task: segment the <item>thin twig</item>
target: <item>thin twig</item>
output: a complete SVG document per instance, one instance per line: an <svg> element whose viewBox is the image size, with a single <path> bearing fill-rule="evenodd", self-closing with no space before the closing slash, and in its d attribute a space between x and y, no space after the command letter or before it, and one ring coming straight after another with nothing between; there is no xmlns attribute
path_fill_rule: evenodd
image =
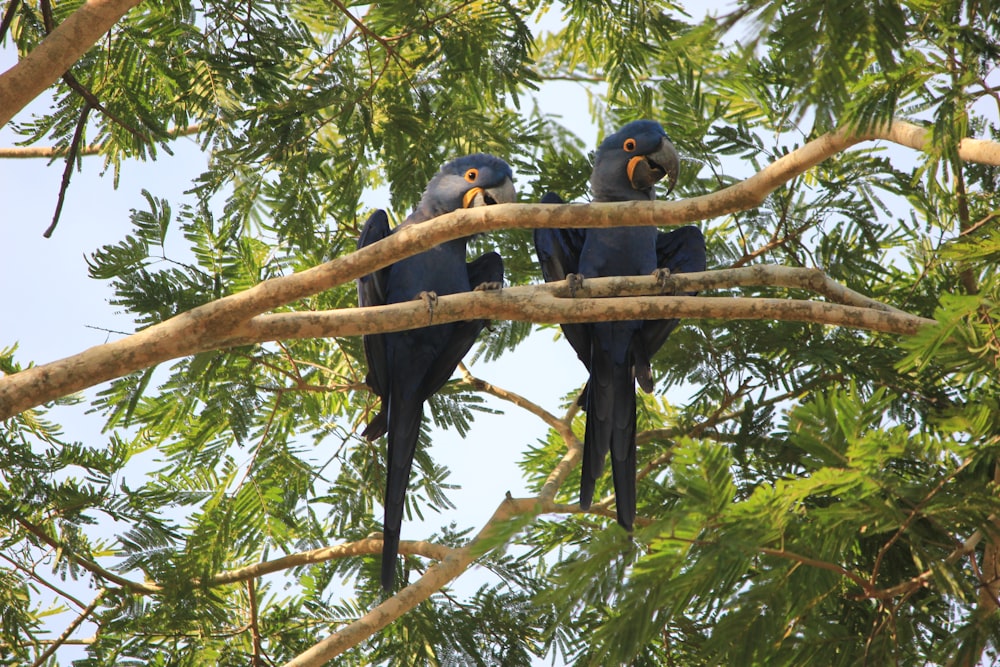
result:
<svg viewBox="0 0 1000 667"><path fill-rule="evenodd" d="M0 22L0 40L3 40L21 3L21 0L10 0L8 5Z"/></svg>
<svg viewBox="0 0 1000 667"><path fill-rule="evenodd" d="M78 81L71 72L67 71L61 76L65 84L83 98L86 104L94 108L114 122L130 132L138 141L147 141L149 137L108 110L90 90ZM40 7L47 36L55 29L50 0L40 0Z"/></svg>
<svg viewBox="0 0 1000 667"><path fill-rule="evenodd" d="M910 511L906 518L889 540L881 547L876 557L870 578L870 584L874 587L883 560L889 550L903 535L920 515L923 507L953 479L973 462L973 458L965 458L963 462L942 479Z"/></svg>
<svg viewBox="0 0 1000 667"><path fill-rule="evenodd" d="M263 664L262 659L262 641L258 619L258 605L256 593L256 584L255 579L247 579L248 600L250 615L250 623L249 623L252 639L252 659L251 664L255 667L259 667Z"/></svg>
<svg viewBox="0 0 1000 667"><path fill-rule="evenodd" d="M80 146L88 115L92 107L89 102L85 102L76 126L70 147L67 156L54 214L50 224L43 234L44 238L50 238L59 221L66 194L77 158L77 152Z"/></svg>
<svg viewBox="0 0 1000 667"><path fill-rule="evenodd" d="M86 608L86 604L74 596L56 586L39 575L35 570L35 566L28 568L12 559L4 553L0 552L0 558L2 558L12 565L16 569L22 571L34 581L54 592L58 595L68 600L81 609Z"/></svg>
<svg viewBox="0 0 1000 667"><path fill-rule="evenodd" d="M22 147L10 147L0 148L0 159L33 159L44 158L48 159L65 156L69 152L69 148L65 146L24 146ZM174 128L166 132L166 137L171 139L189 136L201 132L204 126L200 124L194 124L181 128ZM101 142L80 147L76 156L90 156L100 154L107 149L109 142Z"/></svg>
<svg viewBox="0 0 1000 667"><path fill-rule="evenodd" d="M67 641L72 634L97 607L105 594L106 590L101 588L94 599L69 625L63 633L38 656L30 667L39 667L44 664L53 653L62 645Z"/></svg>
<svg viewBox="0 0 1000 667"><path fill-rule="evenodd" d="M66 545L50 536L40 527L35 525L23 517L18 516L14 519L30 533L50 546L58 550L63 556L68 558L84 569L99 577L123 587L132 593L151 594L161 591L161 587L154 584L147 584L133 581L109 571L96 563L76 553Z"/></svg>

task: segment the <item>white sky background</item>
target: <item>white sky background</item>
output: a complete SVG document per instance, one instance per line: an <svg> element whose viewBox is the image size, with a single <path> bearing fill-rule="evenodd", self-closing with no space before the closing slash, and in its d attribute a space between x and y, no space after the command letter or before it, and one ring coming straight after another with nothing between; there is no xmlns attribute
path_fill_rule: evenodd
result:
<svg viewBox="0 0 1000 667"><path fill-rule="evenodd" d="M160 150L156 162L129 161L123 165L118 189L113 188L112 174L103 175L103 157L84 157L82 171L74 172L58 227L48 240L41 235L52 220L65 160L48 161L43 159L0 160L0 296L6 317L0 321L0 348L18 344L17 359L22 362L47 363L121 337L105 330L132 332L135 324L108 302L112 294L106 283L89 279L85 257L104 244L116 244L131 231L130 210L147 207L140 190L148 189L154 196L168 200L176 212L193 177L203 171L206 159L194 139L182 138L172 143L173 157ZM451 470L450 482L461 486L449 494L457 508L440 515L430 514L426 526L404 521L403 539L423 539L449 522L479 530L508 492L516 496L527 494L517 463L525 449L548 431L541 421L516 407L488 397L487 406L504 410L504 415L478 415L466 440L453 431L435 431L432 456ZM533 334L520 348L493 363L472 365L472 373L494 384L522 395L559 415L562 397L585 382L585 370L565 340L554 341L552 330ZM599 135L589 116L586 92L581 84L566 82L546 83L536 95L541 112L561 115L561 121L593 147ZM49 418L63 425L66 437L96 448L107 442L100 416L82 414L86 406L50 411ZM474 572L464 575L454 586L461 591L473 591L485 581ZM48 101L36 101L14 119L24 123L33 113L46 113ZM16 60L16 52L8 45L0 47L0 72L9 68ZM730 3L715 1L693 4L701 12L717 13ZM0 146L13 146L15 137L9 128L0 128ZM544 23L559 22L559 14L551 10ZM65 627L58 619L53 626L54 636ZM325 461L331 452L316 452L316 460ZM686 397L672 393L671 400L684 403ZM84 625L74 636L86 636L89 631ZM77 591L86 603L93 593ZM373 206L386 206L387 202L369 202ZM515 179L520 190L528 184Z"/></svg>

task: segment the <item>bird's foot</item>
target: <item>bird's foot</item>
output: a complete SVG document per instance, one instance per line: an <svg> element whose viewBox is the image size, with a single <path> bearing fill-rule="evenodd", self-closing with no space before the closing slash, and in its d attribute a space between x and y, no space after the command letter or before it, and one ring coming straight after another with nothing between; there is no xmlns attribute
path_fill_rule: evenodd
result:
<svg viewBox="0 0 1000 667"><path fill-rule="evenodd" d="M431 319L433 318L434 310L438 301L438 297L436 293L432 291L422 291L417 294L415 300L420 300L424 302Z"/></svg>
<svg viewBox="0 0 1000 667"><path fill-rule="evenodd" d="M481 283L475 287L473 291L498 291L502 289L504 283L497 281L490 281Z"/></svg>
<svg viewBox="0 0 1000 667"><path fill-rule="evenodd" d="M674 291L672 288L670 279L671 275L671 271L667 268L658 268L653 271L652 275L656 280L663 294L673 295Z"/></svg>
<svg viewBox="0 0 1000 667"><path fill-rule="evenodd" d="M575 297L576 293L584 284L584 278L583 274L571 273L566 275L566 279L571 297Z"/></svg>

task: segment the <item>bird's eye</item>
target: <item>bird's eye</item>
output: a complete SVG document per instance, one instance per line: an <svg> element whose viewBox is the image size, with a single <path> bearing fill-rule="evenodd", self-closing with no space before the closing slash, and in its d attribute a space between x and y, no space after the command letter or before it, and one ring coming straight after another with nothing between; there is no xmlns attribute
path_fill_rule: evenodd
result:
<svg viewBox="0 0 1000 667"><path fill-rule="evenodd" d="M478 169L473 168L466 171L464 177L467 182L473 183L477 180L478 176Z"/></svg>
<svg viewBox="0 0 1000 667"><path fill-rule="evenodd" d="M637 145L635 140L633 138L629 138L625 140L623 146L624 150L628 152L633 152L636 148Z"/></svg>

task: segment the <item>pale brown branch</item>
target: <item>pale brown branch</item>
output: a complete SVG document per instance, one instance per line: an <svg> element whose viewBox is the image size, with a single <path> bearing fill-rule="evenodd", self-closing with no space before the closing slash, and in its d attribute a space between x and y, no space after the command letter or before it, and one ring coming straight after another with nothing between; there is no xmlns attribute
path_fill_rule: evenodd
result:
<svg viewBox="0 0 1000 667"><path fill-rule="evenodd" d="M565 432L566 426L564 422L537 404L514 392L501 388L473 375L466 365L460 361L458 368L462 376L462 382L475 390L486 393L506 401L536 416L553 429L561 433Z"/></svg>
<svg viewBox="0 0 1000 667"><path fill-rule="evenodd" d="M56 81L132 8L138 5L141 0L87 0L84 4L59 25L35 48L10 69L0 75L0 126L4 126L26 105Z"/></svg>
<svg viewBox="0 0 1000 667"><path fill-rule="evenodd" d="M546 503L552 502L562 483L568 475L575 467L582 456L582 444L572 431L572 413L562 420L538 405L515 393L498 387L472 375L464 363L460 363L459 368L462 374L464 382L479 390L508 401L538 417L547 425L558 433L567 444L567 451L545 481L538 497L539 501Z"/></svg>
<svg viewBox="0 0 1000 667"><path fill-rule="evenodd" d="M439 297L431 313L422 301L375 307L260 315L242 323L229 317L224 302L242 296L229 297L188 312L126 338L90 349L70 357L0 378L0 419L6 419L21 411L96 384L171 359L209 350L276 340L357 335L397 331L468 319L504 319L544 323L675 318L770 319L811 322L907 335L934 321L897 311L872 301L879 308L796 300L719 297L685 297L637 296L614 298L558 298L558 293L570 294L565 282L542 285L522 286L496 291L479 291ZM661 289L650 277L590 279L577 295L614 293L618 290ZM758 266L725 271L730 275L766 275L768 267ZM675 277L681 290L698 283L694 273ZM867 303L866 299L842 287L844 299ZM718 287L726 282L708 278ZM753 282L747 277L741 284Z"/></svg>
<svg viewBox="0 0 1000 667"><path fill-rule="evenodd" d="M569 421L566 421L565 432L560 432L567 445L567 451L550 473L542 487L538 496L539 500L546 503L553 501L566 478L579 463L583 455L583 444L575 435L569 427Z"/></svg>
<svg viewBox="0 0 1000 667"><path fill-rule="evenodd" d="M935 321L905 313L901 314L871 308L805 300L732 297L644 296L565 299L553 297L537 286L525 286L491 293L473 292L438 297L431 315L423 302L414 302L366 308L279 314L257 316L211 347L243 345L273 340L357 335L399 331L470 319L500 319L541 323L578 323L600 321L645 320L678 318L701 319L767 319L818 323L904 335L911 335Z"/></svg>
<svg viewBox="0 0 1000 667"><path fill-rule="evenodd" d="M65 157L71 149L65 146L25 146L23 147L6 147L0 148L0 159L8 158L13 159L50 158ZM199 133L204 128L199 123L182 128L177 128L170 130L166 133L168 138L178 138ZM100 154L106 150L107 142L81 146L76 153L77 156L88 156Z"/></svg>
<svg viewBox="0 0 1000 667"><path fill-rule="evenodd" d="M217 586L249 580L280 571L315 563L325 562L334 559L382 553L382 538L373 536L357 541L293 554L283 557L216 574L205 582L209 586ZM454 550L446 546L425 541L402 540L399 546L399 554L404 555L416 555L440 561L447 557Z"/></svg>
<svg viewBox="0 0 1000 667"><path fill-rule="evenodd" d="M580 507L573 505L561 505L532 498L515 498L508 496L500 505L478 534L466 546L450 550L447 556L427 569L420 578L374 608L366 614L287 662L283 667L318 667L325 664L351 647L355 646L411 610L465 571L473 562L477 555L477 546L483 541L488 539L497 526L519 515L563 512L570 513L581 513Z"/></svg>
<svg viewBox="0 0 1000 667"><path fill-rule="evenodd" d="M776 188L839 151L864 140L882 138L923 148L927 131L900 121L883 130L854 135L843 130L824 135L779 159L750 178L712 194L674 202L628 202L581 205L509 204L458 210L426 223L399 228L393 235L347 255L302 272L266 281L248 290L195 308L129 337L48 365L31 368L0 380L0 419L6 419L20 411L163 361L229 345L245 343L250 318L349 281L451 239L504 228L614 227L625 221L632 225L675 225L715 217L757 206ZM1000 165L1000 143L963 141L959 149ZM888 328L846 321L826 321L804 313L801 304L798 313L791 318L890 331L894 326L881 322ZM721 316L721 309L712 314L701 307L687 309L677 300L670 316L701 317ZM593 317L580 311L583 304L579 302L560 312L558 321L570 322L568 311L575 310L580 318ZM468 313L464 317L503 317L502 312L483 315ZM536 320L552 323L554 310ZM363 332L343 330L337 335L355 335Z"/></svg>

